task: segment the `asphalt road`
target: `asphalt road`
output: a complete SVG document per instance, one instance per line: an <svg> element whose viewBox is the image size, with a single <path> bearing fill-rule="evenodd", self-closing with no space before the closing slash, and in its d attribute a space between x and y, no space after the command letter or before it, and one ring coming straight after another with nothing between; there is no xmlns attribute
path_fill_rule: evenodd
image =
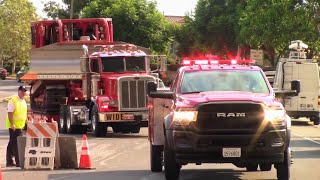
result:
<svg viewBox="0 0 320 180"><path fill-rule="evenodd" d="M17 168L5 168L5 156L8 139L8 134L4 122L6 114L6 103L0 103L0 162L2 169L3 180L19 179L24 180L90 180L164 180L164 173L153 173L150 171L149 158L149 144L147 138L147 129L143 128L139 135L113 134L110 132L105 138L94 138L89 133L88 139L90 154L93 164L97 168L94 170L76 170L72 169L52 170L44 170L28 171ZM300 180L320 180L320 174L318 172L320 161L320 131L319 126L314 126L306 120L297 120L293 122L293 135L291 145L293 152L293 164L291 170L291 179ZM269 180L276 179L276 171L274 168L269 172L248 172L244 169L235 167L231 164L207 164L202 166L191 165L183 166L180 177L181 180L207 180L211 179L224 180ZM0 81L0 98L6 96L14 94L17 88L21 84L11 80ZM81 152L82 135L75 135L77 140L78 160Z"/></svg>

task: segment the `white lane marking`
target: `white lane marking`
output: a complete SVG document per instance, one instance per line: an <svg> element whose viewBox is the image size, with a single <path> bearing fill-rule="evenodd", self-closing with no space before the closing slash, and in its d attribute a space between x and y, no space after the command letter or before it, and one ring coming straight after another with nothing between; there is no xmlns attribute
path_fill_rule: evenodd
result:
<svg viewBox="0 0 320 180"><path fill-rule="evenodd" d="M99 164L99 165L103 166L108 164L106 163L110 160L122 155L123 154L125 153L119 153L112 156L108 157L107 158L103 160L98 162Z"/></svg>
<svg viewBox="0 0 320 180"><path fill-rule="evenodd" d="M318 142L314 140L303 136L292 132L292 134L293 134L304 139L308 140L317 144L320 145L320 142Z"/></svg>
<svg viewBox="0 0 320 180"><path fill-rule="evenodd" d="M56 178L49 178L49 180L54 180L67 179L68 178L69 180L70 177L76 175L74 174L70 175L69 175Z"/></svg>

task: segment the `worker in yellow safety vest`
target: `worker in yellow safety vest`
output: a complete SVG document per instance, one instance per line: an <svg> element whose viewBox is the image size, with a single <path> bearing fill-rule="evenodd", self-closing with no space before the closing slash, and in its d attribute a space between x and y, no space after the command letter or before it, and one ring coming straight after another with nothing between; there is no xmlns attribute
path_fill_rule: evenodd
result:
<svg viewBox="0 0 320 180"><path fill-rule="evenodd" d="M19 162L18 150L17 139L18 136L22 136L22 129L24 128L27 121L27 106L26 102L24 98L27 90L25 86L19 86L18 91L18 95L11 98L8 103L7 109L8 115L6 119L6 126L9 130L9 138L10 136L9 142L7 147L6 162L6 166L8 167L13 166L20 167ZM15 162L13 161L13 157L15 158Z"/></svg>

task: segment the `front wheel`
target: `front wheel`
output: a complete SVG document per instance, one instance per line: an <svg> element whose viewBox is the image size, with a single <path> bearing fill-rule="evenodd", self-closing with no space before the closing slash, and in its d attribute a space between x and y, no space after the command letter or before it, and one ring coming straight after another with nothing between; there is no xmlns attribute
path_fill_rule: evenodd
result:
<svg viewBox="0 0 320 180"><path fill-rule="evenodd" d="M103 124L99 122L99 117L98 110L96 106L95 105L92 109L91 118L91 124L92 132L93 136L98 137L100 137L105 136L106 132L107 131L103 128Z"/></svg>
<svg viewBox="0 0 320 180"><path fill-rule="evenodd" d="M140 124L136 125L132 125L130 128L130 132L133 133L139 133L141 128Z"/></svg>
<svg viewBox="0 0 320 180"><path fill-rule="evenodd" d="M163 146L155 145L150 144L150 157L151 171L154 172L161 172L162 170L163 153Z"/></svg>
<svg viewBox="0 0 320 180"><path fill-rule="evenodd" d="M320 117L315 117L313 121L314 123L314 125L319 125L320 123Z"/></svg>
<svg viewBox="0 0 320 180"><path fill-rule="evenodd" d="M182 166L177 163L174 151L173 151L169 148L167 140L165 140L164 153L164 160L165 174L166 180L179 180L179 176L181 167Z"/></svg>
<svg viewBox="0 0 320 180"><path fill-rule="evenodd" d="M277 178L280 180L289 180L290 176L291 157L291 151L289 147L284 153L284 160L283 162L276 165L277 173Z"/></svg>
<svg viewBox="0 0 320 180"><path fill-rule="evenodd" d="M61 105L59 115L60 116L59 123L59 132L61 133L65 133L67 132L66 127L66 107L65 105Z"/></svg>
<svg viewBox="0 0 320 180"><path fill-rule="evenodd" d="M74 133L74 126L72 124L72 114L71 110L69 106L67 106L66 109L66 121L65 123L66 131L69 135L70 134Z"/></svg>
<svg viewBox="0 0 320 180"><path fill-rule="evenodd" d="M270 171L272 168L272 164L268 163L261 163L263 164L259 164L259 166L261 171Z"/></svg>
<svg viewBox="0 0 320 180"><path fill-rule="evenodd" d="M252 163L248 164L246 166L247 171L257 171L258 167L258 164Z"/></svg>

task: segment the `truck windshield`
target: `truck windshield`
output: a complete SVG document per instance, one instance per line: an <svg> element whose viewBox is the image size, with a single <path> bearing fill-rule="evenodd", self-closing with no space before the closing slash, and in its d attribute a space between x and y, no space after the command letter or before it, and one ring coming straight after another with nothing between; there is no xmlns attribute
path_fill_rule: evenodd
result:
<svg viewBox="0 0 320 180"><path fill-rule="evenodd" d="M102 64L103 72L142 72L146 71L145 61L145 57L102 57L101 60Z"/></svg>
<svg viewBox="0 0 320 180"><path fill-rule="evenodd" d="M266 82L261 72L259 71L248 71L234 70L230 71L224 70L222 71L218 70L213 71L202 71L186 72L183 76L182 82L180 86L180 92L183 94L192 93L196 93L208 91L238 91L258 93L270 93Z"/></svg>

